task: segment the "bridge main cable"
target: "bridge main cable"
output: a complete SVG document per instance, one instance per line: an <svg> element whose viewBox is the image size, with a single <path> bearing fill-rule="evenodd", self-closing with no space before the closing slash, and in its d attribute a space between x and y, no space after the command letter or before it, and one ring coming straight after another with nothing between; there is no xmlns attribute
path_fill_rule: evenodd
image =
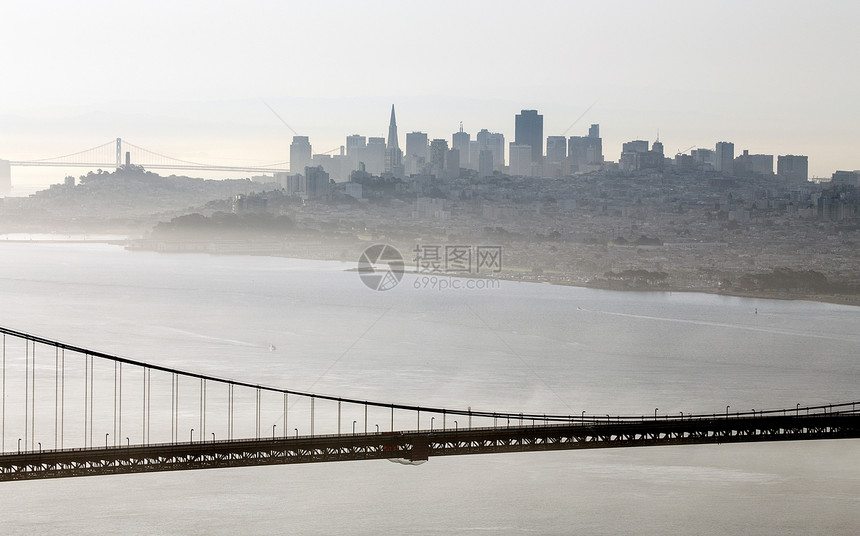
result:
<svg viewBox="0 0 860 536"><path fill-rule="evenodd" d="M470 416L481 418L533 419L543 421L557 421L568 422L574 419L569 415L557 415L461 410L404 404L379 402L287 389L218 377L145 362L103 352L93 350L1 326L0 333L37 343L81 354L166 373L241 387L296 396L382 408L409 411L415 411L440 414Z"/></svg>
<svg viewBox="0 0 860 536"><path fill-rule="evenodd" d="M323 400L381 408L449 415L454 415L496 419L531 420L545 422L614 422L675 419L669 415L647 417L642 415L628 416L595 415L545 414L514 412L497 412L441 408L406 404L379 402L314 393L282 388L223 378L145 362L103 352L97 351L0 326L0 333L41 344L81 354L157 371L208 381L258 390ZM831 411L835 408L851 408L845 413L856 413L856 406L860 401L840 403L782 409L763 410L750 412L687 414L681 417L688 419L701 419L734 418L746 416L786 414L790 411Z"/></svg>

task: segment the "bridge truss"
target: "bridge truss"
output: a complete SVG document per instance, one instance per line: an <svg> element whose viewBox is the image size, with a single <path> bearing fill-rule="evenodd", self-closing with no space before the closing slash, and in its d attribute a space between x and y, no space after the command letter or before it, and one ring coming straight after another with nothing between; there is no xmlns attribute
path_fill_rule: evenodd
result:
<svg viewBox="0 0 860 536"><path fill-rule="evenodd" d="M436 456L594 448L850 438L860 438L860 416L854 403L763 411L690 415L614 416L530 414L449 409L366 401L290 390L199 374L95 351L1 327L2 346L2 408L0 422L0 481L243 466L381 459L419 463Z"/></svg>

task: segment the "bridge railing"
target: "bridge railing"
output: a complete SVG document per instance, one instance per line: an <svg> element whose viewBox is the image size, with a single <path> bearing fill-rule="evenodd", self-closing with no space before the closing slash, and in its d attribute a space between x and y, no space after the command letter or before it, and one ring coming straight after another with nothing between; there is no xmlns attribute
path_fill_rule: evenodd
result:
<svg viewBox="0 0 860 536"><path fill-rule="evenodd" d="M585 425L693 419L758 418L769 415L831 414L835 412L857 412L856 402L770 410L730 411L708 414L662 414L629 416L596 415L585 412L565 415L455 409L370 401L299 391L210 376L96 351L0 326L2 350L0 429L0 453L34 452L72 448L93 449L225 440L258 440L396 432L580 424Z"/></svg>

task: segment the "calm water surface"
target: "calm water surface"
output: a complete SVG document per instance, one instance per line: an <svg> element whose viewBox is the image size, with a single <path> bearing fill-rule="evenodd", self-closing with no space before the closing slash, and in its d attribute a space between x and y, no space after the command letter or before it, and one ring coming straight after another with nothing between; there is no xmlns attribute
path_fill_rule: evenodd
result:
<svg viewBox="0 0 860 536"><path fill-rule="evenodd" d="M150 362L247 381L354 398L484 410L566 413L668 414L778 408L860 399L860 312L855 308L818 303L746 299L682 293L621 293L534 284L503 283L498 289L439 291L415 288L409 275L391 292L374 292L363 286L349 264L243 256L163 255L129 251L105 245L0 243L0 322L4 326ZM0 531L5 534L352 534L857 534L860 523L860 441L828 442L671 447L439 458L417 467L367 462L214 470L0 484Z"/></svg>

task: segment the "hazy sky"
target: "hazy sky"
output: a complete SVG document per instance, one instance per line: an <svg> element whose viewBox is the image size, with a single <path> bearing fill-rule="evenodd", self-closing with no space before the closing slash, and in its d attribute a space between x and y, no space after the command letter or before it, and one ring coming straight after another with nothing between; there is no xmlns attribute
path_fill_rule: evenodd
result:
<svg viewBox="0 0 860 536"><path fill-rule="evenodd" d="M46 158L98 145L117 137L177 157L219 164L264 163L288 159L288 145L293 134L262 103L269 102L298 133L310 136L315 153L342 146L346 135L386 136L390 104L396 104L401 147L406 133L417 129L449 140L461 120L472 135L482 128L503 132L513 142L515 114L526 107L544 114L544 135L585 135L589 123L600 123L606 159L617 161L623 141L660 138L669 154L694 146L713 148L716 141L734 141L737 155L745 148L754 153L809 155L810 175L828 177L836 169L860 169L860 69L860 38L857 31L860 1L737 1L446 1L416 3L377 1L122 2L81 0L75 3L4 1L0 26L0 159ZM59 183L64 169L14 169L12 182ZM593 108L569 131L570 124L595 102Z"/></svg>

